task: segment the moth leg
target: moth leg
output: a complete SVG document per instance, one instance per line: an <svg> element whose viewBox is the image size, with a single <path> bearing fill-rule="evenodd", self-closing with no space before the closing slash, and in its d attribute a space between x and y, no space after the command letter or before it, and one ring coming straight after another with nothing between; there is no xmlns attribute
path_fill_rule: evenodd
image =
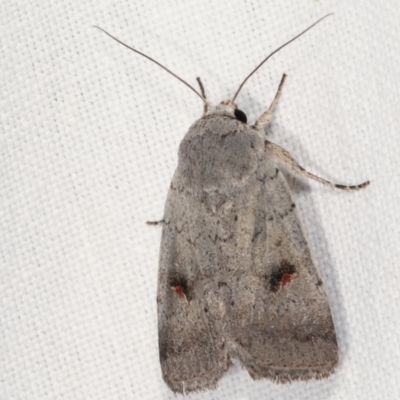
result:
<svg viewBox="0 0 400 400"><path fill-rule="evenodd" d="M164 221L163 218L162 220L156 221L147 221L146 224L149 225L163 225Z"/></svg>
<svg viewBox="0 0 400 400"><path fill-rule="evenodd" d="M283 74L282 78L277 91L275 97L267 111L264 112L257 120L253 126L253 128L257 130L261 130L265 125L269 124L272 119L274 110L277 104L280 97L283 85L285 81L287 75Z"/></svg>
<svg viewBox="0 0 400 400"><path fill-rule="evenodd" d="M343 185L334 183L317 176L307 171L297 163L297 161L292 157L288 151L277 145L266 140L265 142L266 151L276 158L282 163L291 171L299 175L316 181L332 188L347 190L358 190L363 188L369 185L370 181L365 181L364 183L357 185Z"/></svg>
<svg viewBox="0 0 400 400"><path fill-rule="evenodd" d="M205 100L206 98L206 96L203 84L202 83L200 77L197 77L196 79L199 85L201 92L202 95ZM204 103L203 115L207 115L206 114L208 110L208 104L206 103Z"/></svg>

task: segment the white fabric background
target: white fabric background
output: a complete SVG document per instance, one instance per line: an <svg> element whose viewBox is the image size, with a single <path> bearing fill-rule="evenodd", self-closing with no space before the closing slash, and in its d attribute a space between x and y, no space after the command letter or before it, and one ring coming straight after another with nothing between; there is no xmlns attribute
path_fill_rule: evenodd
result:
<svg viewBox="0 0 400 400"><path fill-rule="evenodd" d="M356 184L370 178L369 188L355 193L332 191L312 182L298 181L294 194L329 297L340 346L340 365L331 379L281 386L269 381L254 382L238 364L225 375L216 391L192 395L196 399L400 399L399 367L400 363L400 268L398 264L400 250L399 107L400 54L399 41L400 11L397 0L332 1L300 0L207 1L104 0L60 1L4 0L0 15L1 38L0 253L0 399L175 399L162 380L158 357L156 293L160 228L147 227L144 221L161 219L169 183L177 163L177 148L189 126L202 113L202 103L190 90L155 65L129 51L90 26L97 24L163 63L194 86L196 76L202 76L210 101L216 102L232 96L242 79L270 52L328 12L335 14L275 56L246 84L237 101L252 122L269 105L284 71L288 77L274 121L268 131L271 140L287 148L306 169L340 183Z"/></svg>

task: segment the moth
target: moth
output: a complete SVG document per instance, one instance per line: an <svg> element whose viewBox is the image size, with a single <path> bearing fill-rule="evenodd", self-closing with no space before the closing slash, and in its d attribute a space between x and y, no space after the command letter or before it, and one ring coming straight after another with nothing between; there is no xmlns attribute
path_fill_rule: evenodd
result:
<svg viewBox="0 0 400 400"><path fill-rule="evenodd" d="M267 378L282 383L330 376L338 361L338 349L335 331L327 298L317 267L312 257L288 183L281 171L283 166L297 176L309 178L333 188L349 190L357 190L367 186L369 181L353 186L335 184L310 173L300 166L286 150L267 139L263 128L271 121L286 78L284 73L272 104L252 125L248 125L245 113L238 108L235 101L244 84L272 55L319 23L325 16L265 58L242 83L233 97L213 107L208 101L202 84L198 77L201 93L156 61L110 36L125 46L156 63L183 82L201 98L204 105L203 116L190 127L179 147L179 162L171 183L165 207L162 228L157 298L160 360L163 378L173 392L186 394L195 391L214 389L223 375L237 358L253 379Z"/></svg>

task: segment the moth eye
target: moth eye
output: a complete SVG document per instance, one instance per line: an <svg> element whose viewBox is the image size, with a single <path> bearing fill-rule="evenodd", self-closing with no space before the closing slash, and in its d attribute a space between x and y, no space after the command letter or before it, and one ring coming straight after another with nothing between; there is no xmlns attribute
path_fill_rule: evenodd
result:
<svg viewBox="0 0 400 400"><path fill-rule="evenodd" d="M247 117L245 113L239 109L235 109L234 114L237 120L238 120L244 123L247 123Z"/></svg>

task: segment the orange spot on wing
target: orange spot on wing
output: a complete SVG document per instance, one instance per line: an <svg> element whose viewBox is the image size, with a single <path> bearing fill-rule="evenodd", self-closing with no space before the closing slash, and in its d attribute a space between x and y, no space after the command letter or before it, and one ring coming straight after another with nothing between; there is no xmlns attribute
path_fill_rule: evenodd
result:
<svg viewBox="0 0 400 400"><path fill-rule="evenodd" d="M292 274L286 273L284 274L283 274L280 282L280 286L283 288L286 284L288 284L293 278L294 280L295 274Z"/></svg>
<svg viewBox="0 0 400 400"><path fill-rule="evenodd" d="M180 297L185 298L186 298L186 297L183 286L177 285L179 286L171 286L171 290L180 296Z"/></svg>

